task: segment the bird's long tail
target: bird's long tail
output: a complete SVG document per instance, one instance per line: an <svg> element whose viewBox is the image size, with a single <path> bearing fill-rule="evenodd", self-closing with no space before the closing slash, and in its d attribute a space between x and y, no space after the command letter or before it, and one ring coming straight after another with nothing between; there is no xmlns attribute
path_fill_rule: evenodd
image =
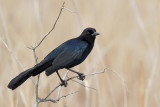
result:
<svg viewBox="0 0 160 107"><path fill-rule="evenodd" d="M43 61L33 67L21 73L13 79L12 79L8 85L8 89L9 88L13 90L17 88L18 87L29 78L32 76L35 76L39 74L45 70L46 68L50 66L50 61Z"/></svg>
<svg viewBox="0 0 160 107"><path fill-rule="evenodd" d="M8 85L8 89L9 88L13 90L15 89L28 79L28 78L32 76L30 74L33 70L33 69L34 68L29 69L21 73L13 79L12 79Z"/></svg>

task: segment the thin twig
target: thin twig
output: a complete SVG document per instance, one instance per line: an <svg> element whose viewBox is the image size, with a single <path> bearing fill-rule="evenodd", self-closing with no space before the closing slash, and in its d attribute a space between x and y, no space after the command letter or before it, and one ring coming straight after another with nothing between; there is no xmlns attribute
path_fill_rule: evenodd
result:
<svg viewBox="0 0 160 107"><path fill-rule="evenodd" d="M37 48L43 41L54 29L57 23L57 22L59 19L63 9L64 9L64 5L65 3L64 1L60 11L58 16L53 26L50 31L46 34L38 44L39 45L37 45L33 48Z"/></svg>
<svg viewBox="0 0 160 107"><path fill-rule="evenodd" d="M122 82L122 84L124 87L123 91L124 93L124 107L127 107L127 95L128 89L124 79L123 78L118 72L113 71L113 70L108 68L108 70L114 73L119 77Z"/></svg>
<svg viewBox="0 0 160 107"><path fill-rule="evenodd" d="M15 54L8 46L1 37L0 39L1 41L11 54L18 64L19 64L23 71L25 70L22 64L18 58L17 58Z"/></svg>
<svg viewBox="0 0 160 107"><path fill-rule="evenodd" d="M100 72L96 72L84 75L87 76L91 76L96 74L105 73L107 69L108 70L110 69L106 68L104 70Z"/></svg>
<svg viewBox="0 0 160 107"><path fill-rule="evenodd" d="M62 96L56 101L59 101L60 99L68 96L79 92L80 91L76 91Z"/></svg>
<svg viewBox="0 0 160 107"><path fill-rule="evenodd" d="M72 13L78 13L75 11L73 11L65 7L63 7L64 9Z"/></svg>
<svg viewBox="0 0 160 107"><path fill-rule="evenodd" d="M16 56L14 52L9 48L5 41L1 38L0 39L1 41L8 50L12 56L20 66L23 71L25 71L24 67L22 63L20 61ZM30 79L35 86L35 83L31 77Z"/></svg>
<svg viewBox="0 0 160 107"><path fill-rule="evenodd" d="M129 92L128 89L127 85L126 85L125 81L121 75L117 72L109 68L107 68L108 70L114 73L119 77L123 84L127 92Z"/></svg>
<svg viewBox="0 0 160 107"><path fill-rule="evenodd" d="M105 72L106 70L107 69L109 68L106 68L104 70L100 72L96 72L84 75L87 76L88 76L100 74ZM61 84L60 84L56 86L44 99L47 99L57 88L61 86ZM69 81L79 77L80 76L75 76L71 77L69 77L69 78L65 80L68 81Z"/></svg>
<svg viewBox="0 0 160 107"><path fill-rule="evenodd" d="M53 99L47 98L49 99L42 99L39 101L44 102L51 101L49 102L57 103L57 101Z"/></svg>
<svg viewBox="0 0 160 107"><path fill-rule="evenodd" d="M38 44L39 45L29 47L27 47L33 51L33 52L36 64L38 64L38 57L36 55L36 47L37 49L40 45L49 34L53 31L55 27L57 22L58 22L59 19L63 9L64 9L64 6L65 2L63 2L63 3L58 16L53 26L49 32L44 36ZM37 79L36 86L36 102L35 106L38 107L38 106L41 101L42 103L41 98L39 98L38 92L39 82L40 74L39 74ZM57 89L59 87L58 85ZM56 89L56 88L55 87L55 89ZM50 94L49 93L49 95L50 95Z"/></svg>
<svg viewBox="0 0 160 107"><path fill-rule="evenodd" d="M12 44L10 38L10 36L8 32L7 24L5 18L5 16L3 12L1 4L0 5L0 11L1 23L2 27L3 25L5 35L7 40L7 42L10 48L11 47L12 49Z"/></svg>
<svg viewBox="0 0 160 107"><path fill-rule="evenodd" d="M51 102L55 103L61 99L66 97L70 95L72 95L79 92L80 91L77 91L70 93L62 96L57 99L53 99L47 98L48 99L44 98L46 99L40 99L41 102L51 101Z"/></svg>
<svg viewBox="0 0 160 107"><path fill-rule="evenodd" d="M60 84L54 88L44 99L47 99L52 93L53 92L59 87L62 86Z"/></svg>
<svg viewBox="0 0 160 107"><path fill-rule="evenodd" d="M16 107L18 107L19 102L19 98L20 94L19 96L20 93L18 89L18 93L17 100Z"/></svg>
<svg viewBox="0 0 160 107"><path fill-rule="evenodd" d="M81 85L87 88L92 89L96 91L96 89L92 87L87 86L75 80L70 80Z"/></svg>
<svg viewBox="0 0 160 107"><path fill-rule="evenodd" d="M79 22L81 30L83 29L83 25L82 18L78 9L78 7L75 0L71 0L72 2L72 4L76 12L78 20L79 20Z"/></svg>
<svg viewBox="0 0 160 107"><path fill-rule="evenodd" d="M40 74L39 74L37 79L36 86L36 97L37 107L39 103L39 94L38 96L39 92L38 94L39 82ZM37 48L34 48L33 51L34 56L36 64L38 63L38 62L35 50Z"/></svg>
<svg viewBox="0 0 160 107"><path fill-rule="evenodd" d="M59 86L61 88L62 87L60 83L59 85L54 88L44 99L47 99ZM58 99L60 95L61 89L59 89L58 94L57 100ZM63 79L64 80L68 74L68 71L67 71L64 76Z"/></svg>

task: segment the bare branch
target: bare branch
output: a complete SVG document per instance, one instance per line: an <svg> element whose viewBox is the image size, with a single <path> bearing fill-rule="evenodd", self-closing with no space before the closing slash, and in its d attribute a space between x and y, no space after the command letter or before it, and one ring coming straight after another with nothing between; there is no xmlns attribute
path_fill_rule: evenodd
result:
<svg viewBox="0 0 160 107"><path fill-rule="evenodd" d="M44 102L51 101L49 102L57 103L57 101L53 99L47 98L49 99L42 99L39 101Z"/></svg>
<svg viewBox="0 0 160 107"><path fill-rule="evenodd" d="M87 76L88 76L100 74L105 72L106 70L107 69L109 68L106 68L101 72L96 72L84 75ZM60 84L54 88L44 99L47 99L57 88L61 86L61 84ZM79 76L75 76L71 77L69 77L69 78L65 80L68 81L72 80L76 78L78 79Z"/></svg>
<svg viewBox="0 0 160 107"><path fill-rule="evenodd" d="M48 99L44 98L46 99L40 99L41 102L45 102L50 101L54 103L58 103L56 102L63 98L65 98L70 95L72 95L79 92L80 91L76 91L71 93L70 93L62 96L57 99L53 99L47 98Z"/></svg>
<svg viewBox="0 0 160 107"><path fill-rule="evenodd" d="M62 12L63 11L65 2L64 1L60 11L58 16L53 26L50 31L46 34L38 44L39 45L37 45L33 48L37 48L43 41L54 29L57 23L57 22L59 19Z"/></svg>
<svg viewBox="0 0 160 107"><path fill-rule="evenodd" d="M27 48L31 49L33 52L36 64L38 63L38 57L36 55L36 47L37 49L44 40L54 29L58 20L59 19L63 9L64 9L64 6L65 2L63 2L63 3L58 16L53 26L50 31L46 34L38 44L39 45L28 47ZM38 78L36 84L36 102L35 107L38 107L38 105L41 101L41 97L40 99L38 93L39 81L40 75L39 73ZM59 87L58 85L57 89ZM50 92L49 96L51 94ZM55 87L55 89L56 89L56 88Z"/></svg>
<svg viewBox="0 0 160 107"><path fill-rule="evenodd" d="M113 70L108 68L108 70L113 72L114 73L119 77L122 82L122 84L124 87L123 91L124 95L124 107L127 107L127 95L128 89L124 79L123 78L118 72L113 71Z"/></svg>
<svg viewBox="0 0 160 107"><path fill-rule="evenodd" d="M80 91L76 91L62 96L58 99L59 102L60 99L68 96L79 92Z"/></svg>
<svg viewBox="0 0 160 107"><path fill-rule="evenodd" d="M114 73L119 77L123 84L127 92L128 92L128 88L125 82L125 81L121 75L117 72L116 72L109 68L107 68L108 70Z"/></svg>
<svg viewBox="0 0 160 107"><path fill-rule="evenodd" d="M62 87L60 83L59 85L54 88L44 99L46 99L59 87L60 87L58 93L57 99L61 98L60 97L61 87ZM64 81L67 76L69 71L67 71L64 76L63 79Z"/></svg>
<svg viewBox="0 0 160 107"><path fill-rule="evenodd" d="M61 86L60 84L54 88L44 99L47 99L57 88Z"/></svg>
<svg viewBox="0 0 160 107"><path fill-rule="evenodd" d="M0 16L2 21L1 22L2 27L4 28L4 32L7 40L8 46L11 47L12 46L9 33L8 32L7 24L5 18L5 16L3 12L3 9L0 3Z"/></svg>
<svg viewBox="0 0 160 107"><path fill-rule="evenodd" d="M92 87L87 86L75 80L70 80L81 85L87 88L92 89L96 91L96 89Z"/></svg>
<svg viewBox="0 0 160 107"><path fill-rule="evenodd" d="M20 66L23 71L25 71L24 67L22 63L20 61L16 56L15 54L8 46L2 38L0 38L1 41L8 50L13 57ZM34 85L35 83L31 77L30 80L31 80Z"/></svg>
<svg viewBox="0 0 160 107"><path fill-rule="evenodd" d="M1 41L11 54L13 57L17 62L19 64L23 71L25 70L22 64L16 56L14 52L12 51L4 41L1 37L0 39Z"/></svg>
<svg viewBox="0 0 160 107"><path fill-rule="evenodd" d="M104 70L100 72L96 72L84 75L86 76L90 76L98 74L105 73L106 69L109 70L111 69L105 68Z"/></svg>
<svg viewBox="0 0 160 107"><path fill-rule="evenodd" d="M72 13L78 13L75 11L73 11L65 7L63 7L64 9Z"/></svg>
<svg viewBox="0 0 160 107"><path fill-rule="evenodd" d="M104 70L100 72L96 72L84 75L87 76L85 77L90 76L103 73L107 70L105 69L109 69L107 68L104 69ZM80 77L78 76L74 76L69 78L65 81L73 80L72 79Z"/></svg>
<svg viewBox="0 0 160 107"><path fill-rule="evenodd" d="M83 23L82 18L78 9L78 8L77 4L75 0L71 0L72 2L72 4L76 12L77 17L80 25L80 28L83 29Z"/></svg>

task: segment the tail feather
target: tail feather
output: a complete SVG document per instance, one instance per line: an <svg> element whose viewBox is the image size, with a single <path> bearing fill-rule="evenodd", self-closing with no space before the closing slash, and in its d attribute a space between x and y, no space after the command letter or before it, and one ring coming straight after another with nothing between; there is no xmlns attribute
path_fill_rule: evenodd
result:
<svg viewBox="0 0 160 107"><path fill-rule="evenodd" d="M8 83L8 88L12 89L13 91L15 89L28 79L30 76L31 78L30 72L32 71L32 67L31 69L29 69L19 74L18 76L11 80L9 84Z"/></svg>
<svg viewBox="0 0 160 107"><path fill-rule="evenodd" d="M35 76L39 74L45 70L47 70L45 69L52 65L52 60L48 61L44 61L46 60L43 61L35 66L36 68L32 73L32 74L30 75Z"/></svg>
<svg viewBox="0 0 160 107"><path fill-rule="evenodd" d="M52 62L50 61L44 60L42 61L38 64L31 68L21 73L13 79L12 79L8 85L8 89L9 88L13 90L17 88L18 87L29 78L32 76L35 76L41 73L42 72L51 65Z"/></svg>

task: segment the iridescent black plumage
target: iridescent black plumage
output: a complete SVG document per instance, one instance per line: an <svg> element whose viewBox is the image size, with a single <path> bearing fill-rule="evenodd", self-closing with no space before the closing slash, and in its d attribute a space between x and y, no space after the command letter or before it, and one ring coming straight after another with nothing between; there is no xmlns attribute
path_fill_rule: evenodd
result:
<svg viewBox="0 0 160 107"><path fill-rule="evenodd" d="M67 69L71 68L79 64L84 61L91 51L94 45L94 40L95 42L96 35L99 35L94 28L86 28L79 37L71 39L65 42L59 46L51 52L39 63L33 67L19 74L18 76L11 80L11 81L7 87L13 90L19 86L30 77L33 76L35 76L39 74L44 71L46 71L46 75L48 76L57 71L60 69L66 68Z"/></svg>

